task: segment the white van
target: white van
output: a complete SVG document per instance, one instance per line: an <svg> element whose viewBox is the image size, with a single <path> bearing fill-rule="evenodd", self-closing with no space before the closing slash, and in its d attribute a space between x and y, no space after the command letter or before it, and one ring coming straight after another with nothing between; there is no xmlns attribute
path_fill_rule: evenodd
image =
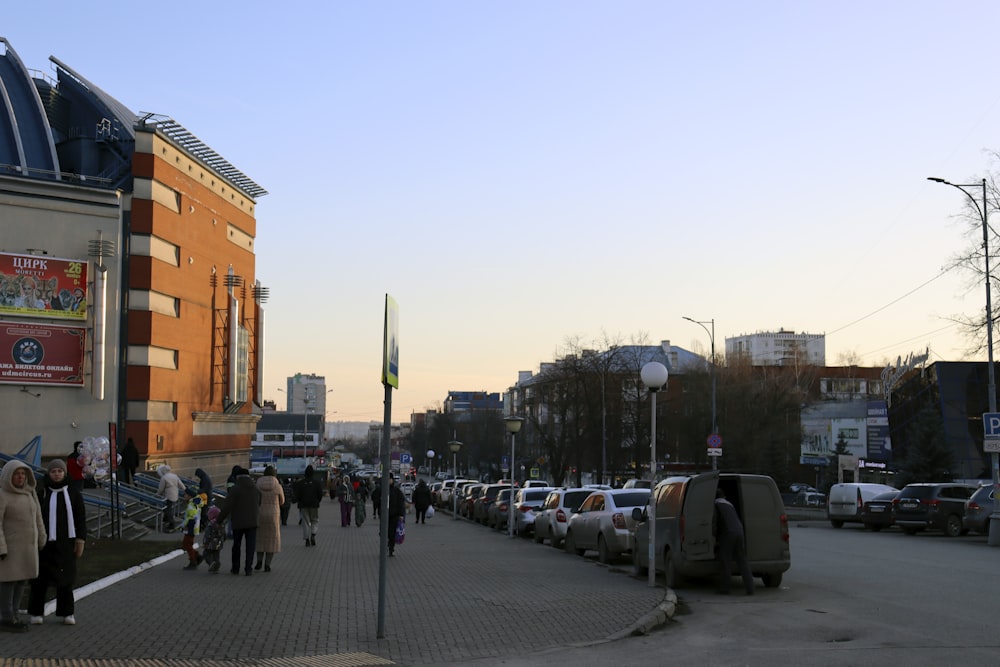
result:
<svg viewBox="0 0 1000 667"><path fill-rule="evenodd" d="M765 587L776 587L780 585L783 573L791 567L788 526L781 495L773 478L762 475L711 472L691 477L673 477L663 480L656 485L650 502L656 502L656 531L655 568L664 572L667 587L678 587L684 577L717 577L720 565L715 553L715 537L713 533L716 490L722 487L727 498L735 507L744 526L746 556L753 575L762 578ZM638 573L648 572L648 510L634 508L632 517L641 523L637 524L633 551L633 564Z"/></svg>
<svg viewBox="0 0 1000 667"><path fill-rule="evenodd" d="M834 528L841 528L845 522L861 522L863 504L879 494L898 491L899 490L889 485L874 483L839 483L832 486L827 497L827 517Z"/></svg>

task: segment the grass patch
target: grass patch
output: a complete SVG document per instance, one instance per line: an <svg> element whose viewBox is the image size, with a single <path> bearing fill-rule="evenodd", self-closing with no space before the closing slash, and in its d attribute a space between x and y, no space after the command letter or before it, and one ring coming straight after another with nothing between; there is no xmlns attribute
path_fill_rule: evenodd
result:
<svg viewBox="0 0 1000 667"><path fill-rule="evenodd" d="M75 587L79 587L151 560L179 548L179 537L177 541L106 539L88 539L83 556L77 563L77 574ZM49 589L54 594L55 589Z"/></svg>

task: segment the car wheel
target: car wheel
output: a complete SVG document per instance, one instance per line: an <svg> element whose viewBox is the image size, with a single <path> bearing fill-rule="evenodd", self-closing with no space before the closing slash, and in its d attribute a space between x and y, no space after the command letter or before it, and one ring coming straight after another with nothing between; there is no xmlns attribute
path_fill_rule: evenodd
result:
<svg viewBox="0 0 1000 667"><path fill-rule="evenodd" d="M782 579L782 575L781 571L776 573L766 573L762 575L762 580L765 586L769 588L777 588L781 583Z"/></svg>
<svg viewBox="0 0 1000 667"><path fill-rule="evenodd" d="M568 532L565 539L564 543L565 551L568 553L574 554L574 553L578 556L583 556L585 552L585 549L576 548L575 539L572 533Z"/></svg>
<svg viewBox="0 0 1000 667"><path fill-rule="evenodd" d="M914 535L919 531L915 528L903 528L904 533L907 535Z"/></svg>
<svg viewBox="0 0 1000 667"><path fill-rule="evenodd" d="M958 537L962 532L962 525L961 518L953 514L947 517L945 525L945 534L949 537Z"/></svg>
<svg viewBox="0 0 1000 667"><path fill-rule="evenodd" d="M559 549L564 546L564 540L557 537L550 532L550 545L554 548Z"/></svg>
<svg viewBox="0 0 1000 667"><path fill-rule="evenodd" d="M877 532L881 531L882 527L881 525L871 525L870 528L873 532Z"/></svg>
<svg viewBox="0 0 1000 667"><path fill-rule="evenodd" d="M640 577L648 575L648 568L641 566L640 561L639 549L632 549L632 563L635 576Z"/></svg>
<svg viewBox="0 0 1000 667"><path fill-rule="evenodd" d="M668 548L664 553L664 577L665 585L669 588L677 588L680 582L680 578L677 573L673 562L671 553Z"/></svg>
<svg viewBox="0 0 1000 667"><path fill-rule="evenodd" d="M542 535L540 530L538 530L536 525L533 537L533 541L536 543L542 543L545 537Z"/></svg>
<svg viewBox="0 0 1000 667"><path fill-rule="evenodd" d="M831 520L831 524L833 527L838 529L843 527L844 523L844 521L840 520Z"/></svg>
<svg viewBox="0 0 1000 667"><path fill-rule="evenodd" d="M613 557L609 550L605 539L603 535L598 535L598 559L600 563L607 564L611 561Z"/></svg>

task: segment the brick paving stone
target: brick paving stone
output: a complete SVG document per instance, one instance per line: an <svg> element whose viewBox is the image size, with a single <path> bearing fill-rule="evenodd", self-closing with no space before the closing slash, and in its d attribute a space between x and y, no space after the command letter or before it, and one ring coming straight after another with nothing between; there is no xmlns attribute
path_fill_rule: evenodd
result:
<svg viewBox="0 0 1000 667"><path fill-rule="evenodd" d="M251 577L229 575L230 541L224 546L221 572L183 571L184 558L171 559L77 601L77 626L63 626L56 616L22 634L5 634L0 645L0 667L49 665L103 667L120 665L178 667L182 665L436 665L544 651L563 646L581 646L621 634L665 600L665 588L648 588L645 578L632 577L627 562L611 567L495 531L441 512L423 525L408 523L405 542L387 562L384 638L378 638L379 529L371 517L362 527L341 528L337 504L323 503L316 547L305 547L294 516L282 531L283 551L274 557L272 572L255 571Z"/></svg>

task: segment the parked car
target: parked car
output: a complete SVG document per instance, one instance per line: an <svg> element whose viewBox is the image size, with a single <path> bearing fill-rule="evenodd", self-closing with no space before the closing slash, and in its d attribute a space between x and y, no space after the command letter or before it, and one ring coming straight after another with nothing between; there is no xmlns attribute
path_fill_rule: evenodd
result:
<svg viewBox="0 0 1000 667"><path fill-rule="evenodd" d="M968 532L963 523L966 503L977 489L973 486L962 483L916 483L905 486L893 502L896 525L900 526L906 534L911 535L929 528L941 530L949 537L956 537Z"/></svg>
<svg viewBox="0 0 1000 667"><path fill-rule="evenodd" d="M453 507L453 494L457 488L461 488L465 484L473 482L475 480L457 479L448 479L443 482L441 490L439 494L439 507L447 508L449 509Z"/></svg>
<svg viewBox="0 0 1000 667"><path fill-rule="evenodd" d="M435 482L430 485L431 501L432 505L436 507L439 506L441 488L443 483L441 482Z"/></svg>
<svg viewBox="0 0 1000 667"><path fill-rule="evenodd" d="M979 487L966 503L966 507L963 522L965 529L982 534L988 534L989 530L990 515L993 513L995 505L995 489L993 484L989 483Z"/></svg>
<svg viewBox="0 0 1000 667"><path fill-rule="evenodd" d="M592 489L576 488L558 488L549 492L540 510L535 516L534 541L540 543L547 539L553 547L560 548L565 537L569 519L579 508L582 503L593 491Z"/></svg>
<svg viewBox="0 0 1000 667"><path fill-rule="evenodd" d="M659 482L653 492L656 526L653 568L664 573L667 587L678 587L685 577L718 577L720 565L715 553L716 541L713 530L716 490L722 487L726 497L736 508L744 527L746 556L753 576L761 577L766 587L779 587L784 572L789 569L791 563L787 517L779 490L771 476L710 472L691 477L671 477ZM635 508L633 516L639 523L636 528L633 563L638 573L645 573L649 566L649 508Z"/></svg>
<svg viewBox="0 0 1000 667"><path fill-rule="evenodd" d="M623 488L641 488L650 489L652 488L652 484L651 480L634 479L630 479L623 484Z"/></svg>
<svg viewBox="0 0 1000 667"><path fill-rule="evenodd" d="M504 486L497 494L494 500L489 506L487 512L487 518L485 522L487 525L499 531L505 530L508 522L509 502L511 495L511 490L509 486Z"/></svg>
<svg viewBox="0 0 1000 667"><path fill-rule="evenodd" d="M486 484L474 483L466 485L463 489L461 497L459 499L459 503L458 511L460 516L471 518L474 501L481 493Z"/></svg>
<svg viewBox="0 0 1000 667"><path fill-rule="evenodd" d="M863 504L861 520L865 528L876 532L894 525L893 502L898 495L899 491L892 491L877 495Z"/></svg>
<svg viewBox="0 0 1000 667"><path fill-rule="evenodd" d="M864 503L880 494L899 490L889 485L874 483L840 483L832 486L827 497L827 517L834 528L841 528L845 522L861 522L861 513Z"/></svg>
<svg viewBox="0 0 1000 667"><path fill-rule="evenodd" d="M570 518L564 543L565 551L582 556L588 550L597 550L600 563L607 563L617 556L632 550L634 526L636 522L632 515L632 509L646 505L651 493L649 489L613 489L593 491L581 505L578 511Z"/></svg>
<svg viewBox="0 0 1000 667"><path fill-rule="evenodd" d="M492 505L500 491L504 489L510 490L509 484L490 484L485 486L479 497L475 501L473 507L473 519L481 524L488 525L489 513L490 506Z"/></svg>
<svg viewBox="0 0 1000 667"><path fill-rule="evenodd" d="M816 491L808 491L804 490L797 493L793 502L794 505L801 507L818 507L823 508L826 504L826 495Z"/></svg>
<svg viewBox="0 0 1000 667"><path fill-rule="evenodd" d="M536 517L548 494L553 489L550 487L526 487L517 491L514 503L514 517L515 521L514 532L520 536L527 536L533 534Z"/></svg>
<svg viewBox="0 0 1000 667"><path fill-rule="evenodd" d="M543 480L532 479L530 480L525 480L520 487L525 488L552 488L547 481Z"/></svg>

